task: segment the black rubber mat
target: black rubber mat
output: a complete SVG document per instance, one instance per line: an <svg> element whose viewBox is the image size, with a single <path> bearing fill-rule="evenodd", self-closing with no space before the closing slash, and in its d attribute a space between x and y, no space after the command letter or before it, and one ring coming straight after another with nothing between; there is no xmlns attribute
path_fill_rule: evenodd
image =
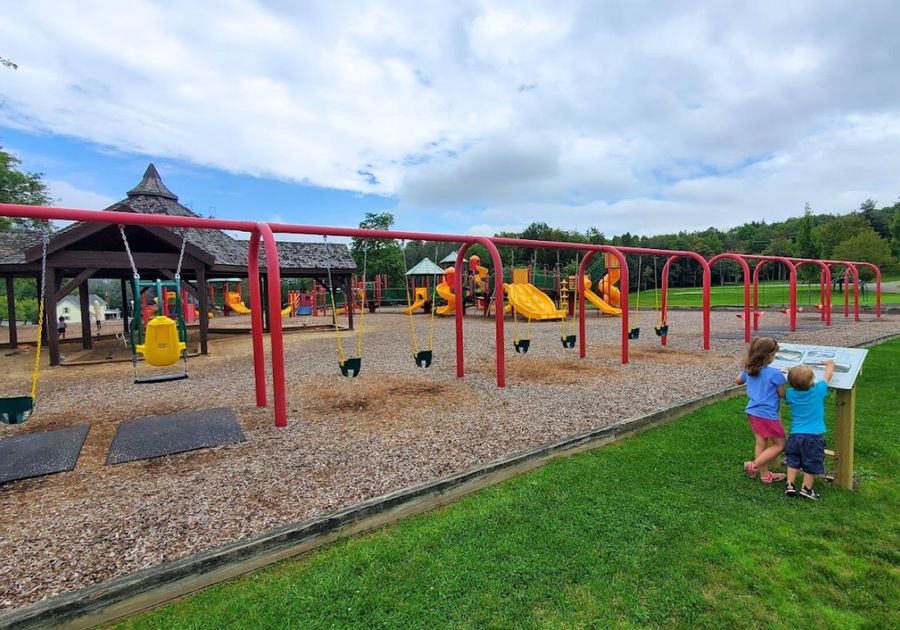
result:
<svg viewBox="0 0 900 630"><path fill-rule="evenodd" d="M89 430L89 424L67 428L33 433L6 438L0 441L0 483L12 481L72 470L75 465Z"/></svg>
<svg viewBox="0 0 900 630"><path fill-rule="evenodd" d="M139 418L122 422L114 438L106 460L107 465L152 458L205 448L241 442L246 440L231 408L217 408L169 415Z"/></svg>

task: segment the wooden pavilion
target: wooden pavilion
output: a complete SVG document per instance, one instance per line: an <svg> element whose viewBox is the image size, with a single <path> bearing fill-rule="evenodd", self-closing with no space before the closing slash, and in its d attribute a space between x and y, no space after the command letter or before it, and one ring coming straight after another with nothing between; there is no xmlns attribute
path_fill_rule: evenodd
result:
<svg viewBox="0 0 900 630"><path fill-rule="evenodd" d="M127 226L125 232L141 278L170 280L174 278L183 237L186 243L181 273L182 285L199 305L200 353L208 354L209 310L208 278L220 276L247 278L248 241L236 239L219 230L178 229L144 226ZM89 278L120 279L123 301L127 303L133 273L118 226L95 223L75 223L53 233L49 239L46 278L46 313L55 314L58 301L78 289L81 314L81 343L86 350L92 347L88 282ZM347 245L328 243L278 242L278 248L282 278L310 278L325 286L329 270L336 287L350 295L351 279L356 267ZM8 300L9 346L17 347L14 278L34 278L40 287L42 246L40 233L19 231L0 233L0 273L5 277ZM154 165L150 163L140 183L127 193L126 198L105 209L114 211L161 214L176 216L199 216L178 202L178 197L164 185ZM60 364L59 339L55 322L45 326L51 366ZM123 311L123 329L127 332L130 313L126 307ZM263 309L264 325L268 328L268 309ZM349 327L353 328L352 309L348 309ZM265 270L265 257L261 250L260 268ZM266 304L266 285L263 281L263 303Z"/></svg>

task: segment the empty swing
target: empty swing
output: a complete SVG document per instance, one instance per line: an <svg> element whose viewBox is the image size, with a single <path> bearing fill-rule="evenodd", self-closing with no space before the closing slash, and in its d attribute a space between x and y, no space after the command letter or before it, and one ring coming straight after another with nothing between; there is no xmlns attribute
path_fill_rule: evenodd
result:
<svg viewBox="0 0 900 630"><path fill-rule="evenodd" d="M30 395L22 396L0 397L0 422L9 425L25 423L34 412L36 407L36 397L39 378L42 335L44 328L45 311L46 273L47 250L49 239L49 226L46 226L42 234L41 291L40 289L37 336Z"/></svg>
<svg viewBox="0 0 900 630"><path fill-rule="evenodd" d="M637 289L636 310L636 315L640 315L641 282L642 262L642 256L639 256ZM628 340L635 340L639 339L640 331L640 326L628 329Z"/></svg>
<svg viewBox="0 0 900 630"><path fill-rule="evenodd" d="M362 335L364 331L365 313L365 303L360 310L360 324L357 329L355 343L356 357L347 357L344 349L342 335L337 322L336 311L336 302L331 270L329 261L327 268L328 285L332 310L332 316L339 361L339 368L342 375L349 378L357 377L360 372L363 353ZM351 288L350 294L346 295L346 309L348 318L352 317L353 302L352 297L353 292ZM363 254L364 258L363 269L363 278L366 278L367 254L368 241L365 241ZM323 240L327 243L327 236L323 236Z"/></svg>
<svg viewBox="0 0 900 630"><path fill-rule="evenodd" d="M661 301L658 284L657 269L657 261L655 256L654 259L654 292L656 309L659 315L658 323L655 327L655 334L660 337L667 337L669 327L666 321L664 321L662 311L660 304Z"/></svg>
<svg viewBox="0 0 900 630"><path fill-rule="evenodd" d="M531 319L527 318L526 330L525 331L525 338L520 337L519 332L519 326L517 313L517 309L513 306L514 337L513 344L516 352L524 354L528 352L530 345Z"/></svg>
<svg viewBox="0 0 900 630"><path fill-rule="evenodd" d="M412 299L410 290L409 279L406 277L407 269L405 242L401 242L401 247L403 251L404 271L404 279L406 283L406 292L407 308L412 354L415 364L420 368L424 369L430 367L433 359L433 346L435 313L436 309L435 305L437 281L436 277L432 279L431 307L427 345L426 349L420 349L418 342L412 305Z"/></svg>
<svg viewBox="0 0 900 630"><path fill-rule="evenodd" d="M142 281L139 274L123 225L118 225L133 273L133 298L132 317L129 327L129 345L132 357L133 379L134 384L146 384L168 382L188 378L187 359L187 336L181 292L181 270L186 244L186 233L182 232L182 239L174 281L165 282L158 279L154 281ZM141 300L142 290L155 287L158 305L157 314L144 324L144 315ZM157 374L139 374L138 363L141 356L148 365L155 367L169 367L182 360L182 370ZM164 314L165 302L163 295L163 288L171 288L175 291L174 312L176 320Z"/></svg>
<svg viewBox="0 0 900 630"><path fill-rule="evenodd" d="M569 301L568 280L564 279L560 285L560 309L564 314L561 320L561 330L560 335L562 346L569 349L574 348L577 338L573 330L573 323L569 321L568 317Z"/></svg>

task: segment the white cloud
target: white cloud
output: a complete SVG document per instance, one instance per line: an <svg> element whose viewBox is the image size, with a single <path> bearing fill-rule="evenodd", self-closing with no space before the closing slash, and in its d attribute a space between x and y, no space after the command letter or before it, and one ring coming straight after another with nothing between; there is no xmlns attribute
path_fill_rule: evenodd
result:
<svg viewBox="0 0 900 630"><path fill-rule="evenodd" d="M791 3L623 2L408 2L276 3L236 0L219 3L130 0L115 5L95 0L73 4L36 0L9 7L0 26L3 54L20 65L0 76L0 124L82 138L114 149L361 193L397 195L399 216L441 216L448 227L472 232L542 220L562 227L643 233L733 224L751 218L770 219L799 211L807 200L818 210L847 210L869 196L888 204L897 194L900 82L896 81L896 60L900 58L900 14L890 0L872 0L862 6L807 0Z"/></svg>
<svg viewBox="0 0 900 630"><path fill-rule="evenodd" d="M80 209L105 209L117 201L117 200L97 192L80 189L65 181L49 179L45 179L50 195L53 200L53 205L64 207Z"/></svg>

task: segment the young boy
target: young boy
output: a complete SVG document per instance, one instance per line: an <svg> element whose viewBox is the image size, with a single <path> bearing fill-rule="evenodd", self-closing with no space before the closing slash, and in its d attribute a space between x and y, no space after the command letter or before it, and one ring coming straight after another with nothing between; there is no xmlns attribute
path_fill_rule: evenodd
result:
<svg viewBox="0 0 900 630"><path fill-rule="evenodd" d="M58 331L58 335L60 339L65 339L67 326L66 320L64 316L60 316L58 319L57 329Z"/></svg>
<svg viewBox="0 0 900 630"><path fill-rule="evenodd" d="M816 382L812 368L806 365L797 365L789 371L787 380L790 387L787 391L785 398L791 409L791 429L785 450L787 469L786 495L795 497L798 493L794 485L799 470L803 472L803 484L798 495L815 501L821 497L813 488L815 476L824 474L825 427L824 416L824 401L828 394L828 385L834 373L834 361L828 360L824 362L826 368L821 381Z"/></svg>

